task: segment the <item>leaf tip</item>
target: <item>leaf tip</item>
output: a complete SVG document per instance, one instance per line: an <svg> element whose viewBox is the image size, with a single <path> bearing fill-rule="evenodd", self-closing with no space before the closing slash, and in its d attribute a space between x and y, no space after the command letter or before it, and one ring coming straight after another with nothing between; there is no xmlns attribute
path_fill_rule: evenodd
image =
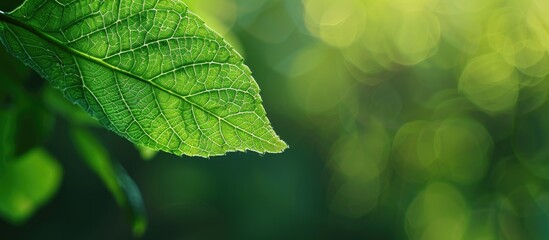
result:
<svg viewBox="0 0 549 240"><path fill-rule="evenodd" d="M133 223L132 231L134 238L141 238L145 234L147 227L147 220L144 218L137 218Z"/></svg>
<svg viewBox="0 0 549 240"><path fill-rule="evenodd" d="M267 151L267 152L272 153L282 153L287 149L289 148L289 145L281 139L279 138L278 138L273 146L274 148Z"/></svg>

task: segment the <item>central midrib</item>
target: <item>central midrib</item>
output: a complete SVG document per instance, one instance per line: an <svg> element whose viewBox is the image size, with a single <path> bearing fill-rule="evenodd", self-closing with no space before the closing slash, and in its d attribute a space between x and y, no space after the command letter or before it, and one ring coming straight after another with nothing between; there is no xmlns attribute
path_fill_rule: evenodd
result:
<svg viewBox="0 0 549 240"><path fill-rule="evenodd" d="M232 127L239 130L272 146L277 147L277 145L241 128L201 106L191 101L184 96L182 96L151 81L145 79L130 72L110 64L99 58L89 55L66 45L55 37L38 30L33 27L10 16L1 11L0 12L0 22L5 22L24 29L28 31L63 50L76 55L90 61L112 70L123 74L131 78L136 79L145 83L150 84L154 87L178 98L218 119L218 120L226 123Z"/></svg>

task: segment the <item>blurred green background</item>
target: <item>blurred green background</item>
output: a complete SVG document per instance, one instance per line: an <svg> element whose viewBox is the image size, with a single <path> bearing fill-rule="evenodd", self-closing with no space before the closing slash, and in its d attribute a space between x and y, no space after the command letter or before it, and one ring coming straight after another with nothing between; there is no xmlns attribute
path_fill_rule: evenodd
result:
<svg viewBox="0 0 549 240"><path fill-rule="evenodd" d="M262 90L264 104L274 128L291 147L281 154L232 153L224 157L206 159L172 156L161 152L148 162L131 143L93 124L88 129L108 150L108 155L121 162L142 191L150 226L142 239L415 239L430 240L453 239L549 239L549 105L547 99L549 84L549 1L545 0L228 0L217 1L186 0L191 9L236 47L245 58ZM61 184L56 191L23 225L0 220L0 239L131 239L132 233L130 223L100 180L84 163L69 132L74 125L88 126L87 119L69 107L35 74L23 67L1 50L0 122L9 122L10 116L17 116L13 124L2 123L5 131L14 131L16 156L43 155L51 176L42 178ZM9 10L21 3L2 1L0 10Z"/></svg>

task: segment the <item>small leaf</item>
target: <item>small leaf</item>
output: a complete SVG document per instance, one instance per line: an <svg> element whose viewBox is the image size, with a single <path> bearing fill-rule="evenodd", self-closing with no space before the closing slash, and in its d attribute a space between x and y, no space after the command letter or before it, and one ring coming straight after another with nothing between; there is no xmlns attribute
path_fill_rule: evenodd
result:
<svg viewBox="0 0 549 240"><path fill-rule="evenodd" d="M109 129L137 144L179 155L201 156L205 157L225 154L226 152L251 150L261 153L269 152L278 153L288 147L276 134L272 128L261 103L260 90L240 55L220 36L209 28L179 0L112 0L108 1L86 0L27 0L22 6L8 14L0 14L0 39L11 53L35 70L55 87L61 90L66 98L79 105Z"/></svg>
<svg viewBox="0 0 549 240"><path fill-rule="evenodd" d="M140 191L138 187L134 181L127 173L120 163L115 163L115 168L118 176L118 180L127 199L129 206L126 208L131 212L129 213L133 221L133 233L135 237L141 237L145 233L147 226L147 220L146 213L143 200Z"/></svg>
<svg viewBox="0 0 549 240"><path fill-rule="evenodd" d="M75 128L71 133L76 146L82 157L88 165L101 179L113 195L118 205L126 211L131 219L134 231L134 235L140 236L144 233L147 224L144 204L139 189L131 178L119 163L112 160L103 146L91 135L83 129Z"/></svg>
<svg viewBox="0 0 549 240"><path fill-rule="evenodd" d="M11 161L6 164L4 168L0 168L0 215L8 221L17 224L22 224L40 207L44 204L54 195L58 188L62 177L62 170L60 165L46 152L39 148L30 151L15 161Z"/></svg>
<svg viewBox="0 0 549 240"><path fill-rule="evenodd" d="M136 148L139 152L143 160L151 160L157 155L158 151L156 151L150 148L144 146L136 145L135 146Z"/></svg>

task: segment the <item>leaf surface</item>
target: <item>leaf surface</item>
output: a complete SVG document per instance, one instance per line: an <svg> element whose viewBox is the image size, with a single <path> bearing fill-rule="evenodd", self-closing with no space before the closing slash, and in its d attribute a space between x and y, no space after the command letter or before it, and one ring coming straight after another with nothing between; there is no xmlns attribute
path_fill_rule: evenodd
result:
<svg viewBox="0 0 549 240"><path fill-rule="evenodd" d="M108 1L90 0L27 0L22 6L8 14L0 14L0 38L9 51L44 77L55 87L61 90L66 98L79 105L109 129L137 144L179 155L183 154L204 157L222 155L227 152L252 150L261 153L269 152L276 153L283 151L287 146L274 132L266 115L259 92L259 88L242 58L223 38L210 29L181 2L176 0L112 0Z"/></svg>

